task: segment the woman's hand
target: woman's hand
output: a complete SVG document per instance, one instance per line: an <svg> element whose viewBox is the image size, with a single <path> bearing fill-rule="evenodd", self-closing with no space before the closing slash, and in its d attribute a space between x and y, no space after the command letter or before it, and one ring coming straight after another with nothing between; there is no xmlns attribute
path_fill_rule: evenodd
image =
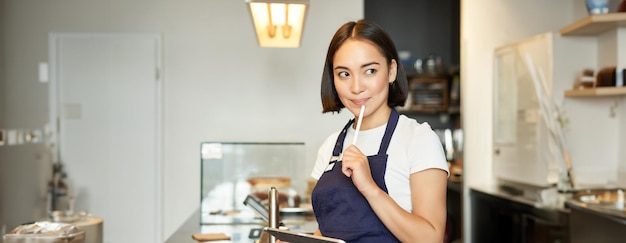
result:
<svg viewBox="0 0 626 243"><path fill-rule="evenodd" d="M378 188L373 179L371 175L371 171L369 165L367 157L354 145L350 145L343 153L342 158L342 173L351 178L353 182L359 191L363 192L368 191L371 187Z"/></svg>

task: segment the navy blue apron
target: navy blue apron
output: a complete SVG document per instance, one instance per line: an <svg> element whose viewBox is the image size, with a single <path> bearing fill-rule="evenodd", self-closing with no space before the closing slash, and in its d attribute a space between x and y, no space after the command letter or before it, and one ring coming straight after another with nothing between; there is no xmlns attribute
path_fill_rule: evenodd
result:
<svg viewBox="0 0 626 243"><path fill-rule="evenodd" d="M358 190L350 178L342 174L342 161L338 160L343 149L343 144L346 136L347 130L354 121L352 118L346 125L338 137L333 153L326 171L322 174L312 192L312 205L321 232L324 236L342 239L347 242L370 242L375 243L400 242L384 225L374 212L365 198ZM399 115L393 108L377 155L367 156L374 182L384 191L388 192L384 178L388 156L387 149L398 121Z"/></svg>

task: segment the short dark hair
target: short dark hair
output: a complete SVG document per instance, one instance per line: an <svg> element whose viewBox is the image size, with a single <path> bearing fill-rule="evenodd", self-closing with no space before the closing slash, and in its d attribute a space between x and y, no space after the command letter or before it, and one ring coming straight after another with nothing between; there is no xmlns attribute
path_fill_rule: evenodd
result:
<svg viewBox="0 0 626 243"><path fill-rule="evenodd" d="M379 51L385 56L388 66L390 65L392 60L396 60L397 66L397 72L396 79L389 87L389 92L387 104L391 107L403 106L406 101L408 93L408 83L406 73L399 59L397 50L392 40L386 32L379 26L371 21L364 20L360 20L356 22L352 21L346 23L340 27L334 35L331 41L328 49L322 76L321 85L321 97L323 109L323 113L330 112L338 112L345 107L341 102L336 91L334 84L333 63L335 54L340 47L349 39L355 39L368 41L378 47Z"/></svg>

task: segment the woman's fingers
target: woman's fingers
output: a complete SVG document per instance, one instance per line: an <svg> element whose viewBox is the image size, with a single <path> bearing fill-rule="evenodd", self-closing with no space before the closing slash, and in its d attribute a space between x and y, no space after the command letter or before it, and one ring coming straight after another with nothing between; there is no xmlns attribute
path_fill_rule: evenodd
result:
<svg viewBox="0 0 626 243"><path fill-rule="evenodd" d="M356 180L367 180L368 177L371 177L371 174L367 157L354 145L350 145L343 153L342 162L342 173L348 177L351 177L353 181L356 185Z"/></svg>
<svg viewBox="0 0 626 243"><path fill-rule="evenodd" d="M350 169L347 165L346 167L345 162L342 167L342 172L345 176L350 177L352 176L352 169Z"/></svg>
<svg viewBox="0 0 626 243"><path fill-rule="evenodd" d="M351 177L353 174L353 170L359 167L359 162L360 164L359 157L360 151L353 145L351 145L343 151L342 160L342 173L348 177Z"/></svg>

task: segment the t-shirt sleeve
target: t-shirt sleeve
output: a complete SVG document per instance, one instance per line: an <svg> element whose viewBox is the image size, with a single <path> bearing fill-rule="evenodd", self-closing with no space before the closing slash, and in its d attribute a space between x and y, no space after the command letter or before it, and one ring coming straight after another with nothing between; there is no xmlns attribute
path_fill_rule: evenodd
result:
<svg viewBox="0 0 626 243"><path fill-rule="evenodd" d="M328 137L320 147L318 150L317 156L311 173L311 177L318 180L324 172L329 162L330 157L334 148L335 143L339 134L340 133L336 132Z"/></svg>
<svg viewBox="0 0 626 243"><path fill-rule="evenodd" d="M409 155L411 159L410 170L410 174L432 168L442 169L447 172L449 177L449 171L442 145L438 136L432 129L428 123L423 123L418 125L414 131L415 133L413 137L411 147L413 152Z"/></svg>

